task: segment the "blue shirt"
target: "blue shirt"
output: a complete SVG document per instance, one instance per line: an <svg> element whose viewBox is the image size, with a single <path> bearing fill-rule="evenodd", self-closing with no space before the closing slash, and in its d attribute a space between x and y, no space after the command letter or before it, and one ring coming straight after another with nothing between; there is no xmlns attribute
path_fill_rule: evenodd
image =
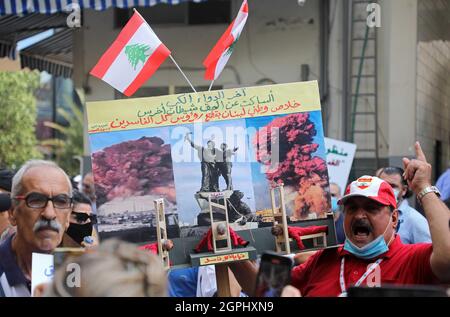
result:
<svg viewBox="0 0 450 317"><path fill-rule="evenodd" d="M399 210L399 218L398 222L397 231L401 239L404 244L429 243L431 242L431 237L428 223L425 217L421 214L415 209L409 206L408 202L405 198L402 202L398 208Z"/></svg>
<svg viewBox="0 0 450 317"><path fill-rule="evenodd" d="M190 268L172 269L168 275L169 297L196 297L197 293L198 269L198 267L188 267Z"/></svg>
<svg viewBox="0 0 450 317"><path fill-rule="evenodd" d="M444 201L450 198L450 168L440 176L436 183L436 186L439 190L441 194L441 199Z"/></svg>
<svg viewBox="0 0 450 317"><path fill-rule="evenodd" d="M27 297L31 296L30 290L31 284L25 277L22 271L18 265L16 261L16 257L12 250L12 240L15 234L6 239L0 246L0 297Z"/></svg>

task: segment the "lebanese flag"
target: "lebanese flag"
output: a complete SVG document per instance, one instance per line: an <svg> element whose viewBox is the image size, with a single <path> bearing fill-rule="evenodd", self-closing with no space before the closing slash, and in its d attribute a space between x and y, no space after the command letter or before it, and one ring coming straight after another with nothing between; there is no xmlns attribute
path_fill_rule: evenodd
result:
<svg viewBox="0 0 450 317"><path fill-rule="evenodd" d="M139 87L143 85L153 74L171 53L168 49L159 39L147 23L139 13L135 12L113 43L103 55L91 71L90 74L103 80L127 96L133 95Z"/></svg>
<svg viewBox="0 0 450 317"><path fill-rule="evenodd" d="M230 57L236 43L245 25L248 15L248 7L247 0L244 0L237 16L224 33L203 62L206 69L204 78L207 80L216 80L224 68Z"/></svg>

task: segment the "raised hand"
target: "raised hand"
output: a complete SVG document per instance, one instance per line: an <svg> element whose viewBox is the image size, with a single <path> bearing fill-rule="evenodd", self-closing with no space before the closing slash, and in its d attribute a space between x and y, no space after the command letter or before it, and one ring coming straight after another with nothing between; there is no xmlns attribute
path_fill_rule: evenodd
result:
<svg viewBox="0 0 450 317"><path fill-rule="evenodd" d="M422 191L425 187L431 186L431 177L432 167L427 161L419 142L416 142L414 146L415 147L416 159L411 160L407 158L403 158L403 163L405 172L403 176L407 181L410 188L417 194Z"/></svg>

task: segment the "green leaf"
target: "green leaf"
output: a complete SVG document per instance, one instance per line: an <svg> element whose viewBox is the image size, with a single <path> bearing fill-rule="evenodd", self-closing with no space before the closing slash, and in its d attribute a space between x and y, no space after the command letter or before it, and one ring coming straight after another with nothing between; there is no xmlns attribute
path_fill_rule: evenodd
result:
<svg viewBox="0 0 450 317"><path fill-rule="evenodd" d="M26 161L32 158L41 158L42 154L38 150L35 132L35 128L37 113L35 98L33 94L39 83L39 73L32 71L20 71L18 72L0 72L0 125L1 129L0 138L0 167L13 168L18 168Z"/></svg>

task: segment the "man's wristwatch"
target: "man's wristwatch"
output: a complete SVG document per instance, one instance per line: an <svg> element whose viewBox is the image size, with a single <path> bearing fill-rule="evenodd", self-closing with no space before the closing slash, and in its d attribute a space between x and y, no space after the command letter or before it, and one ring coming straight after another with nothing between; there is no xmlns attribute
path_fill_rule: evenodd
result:
<svg viewBox="0 0 450 317"><path fill-rule="evenodd" d="M427 187L423 189L420 193L418 193L417 197L420 203L421 203L424 196L429 193L435 193L439 198L441 195L437 187L433 186L427 186Z"/></svg>

